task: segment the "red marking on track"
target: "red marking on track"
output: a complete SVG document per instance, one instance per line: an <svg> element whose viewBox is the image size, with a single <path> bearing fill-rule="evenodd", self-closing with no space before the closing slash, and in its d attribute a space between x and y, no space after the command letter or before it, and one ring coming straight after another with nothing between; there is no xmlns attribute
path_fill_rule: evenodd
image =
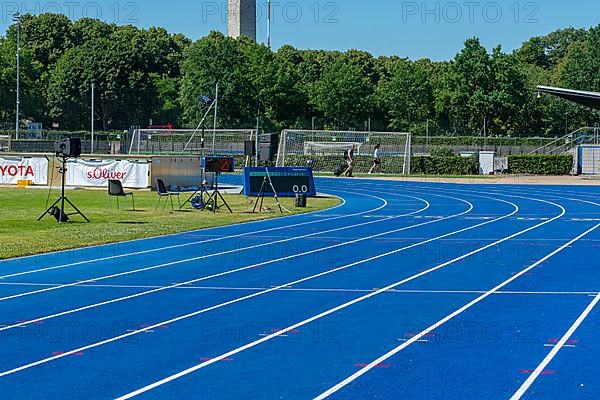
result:
<svg viewBox="0 0 600 400"><path fill-rule="evenodd" d="M52 352L53 357L54 356L58 356L66 354L66 352ZM77 352L70 355L78 356L82 356L85 354L82 352Z"/></svg>
<svg viewBox="0 0 600 400"><path fill-rule="evenodd" d="M214 360L216 358L211 358L203 357L205 358L200 358L200 361L205 362ZM225 358L221 360L218 361L231 362L235 360L232 358Z"/></svg>
<svg viewBox="0 0 600 400"><path fill-rule="evenodd" d="M549 338L547 343L551 343L555 344L560 342L561 340L562 339L554 338ZM580 343L580 341L575 339L570 339L572 340L568 340L564 343L569 344L576 344Z"/></svg>
<svg viewBox="0 0 600 400"><path fill-rule="evenodd" d="M393 365L386 363L382 363L375 365L375 368L389 368ZM363 368L368 366L371 364L362 363L358 363L354 365L356 366L354 367Z"/></svg>
<svg viewBox="0 0 600 400"><path fill-rule="evenodd" d="M541 373L541 375L555 375L557 371L553 370L543 370ZM531 370L523 369L518 372L525 374L530 374L534 372L535 372L535 370Z"/></svg>
<svg viewBox="0 0 600 400"><path fill-rule="evenodd" d="M405 337L413 338L419 336L421 336L418 334L410 333L406 333L408 334L405 334ZM436 336L435 334L429 333L430 334L421 335L422 336L420 337L432 338Z"/></svg>
<svg viewBox="0 0 600 400"><path fill-rule="evenodd" d="M301 330L297 329L294 329L289 331L285 332L287 333L293 333L297 334L301 333ZM282 329L276 328L272 328L271 331L273 333L277 333L282 331Z"/></svg>

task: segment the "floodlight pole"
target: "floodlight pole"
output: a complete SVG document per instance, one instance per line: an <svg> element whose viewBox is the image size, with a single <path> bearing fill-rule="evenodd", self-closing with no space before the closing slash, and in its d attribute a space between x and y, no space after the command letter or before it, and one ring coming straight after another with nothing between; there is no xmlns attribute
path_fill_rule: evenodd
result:
<svg viewBox="0 0 600 400"><path fill-rule="evenodd" d="M212 102L205 113L197 127L192 134L190 138L186 144L184 148L184 152L186 152L187 151L189 146L193 140L196 134L201 128L203 129L202 133L204 133L204 127L206 119L208 115L215 105L215 102ZM202 145L204 146L204 141L202 141Z"/></svg>
<svg viewBox="0 0 600 400"><path fill-rule="evenodd" d="M13 19L17 24L17 64L16 97L16 119L15 136L16 140L20 140L20 75L21 53L21 40L20 36L21 32L21 20L22 16L18 12L13 15Z"/></svg>
<svg viewBox="0 0 600 400"><path fill-rule="evenodd" d="M426 146L428 152L429 150L429 119L427 119L426 130Z"/></svg>
<svg viewBox="0 0 600 400"><path fill-rule="evenodd" d="M95 95L95 85L93 82L91 85L91 154L94 154L94 116L95 98L94 93Z"/></svg>
<svg viewBox="0 0 600 400"><path fill-rule="evenodd" d="M216 143L216 137L217 117L218 113L219 91L219 81L216 82L215 92L214 111L213 132L213 143L212 147L213 155L216 155L216 151L215 147Z"/></svg>
<svg viewBox="0 0 600 400"><path fill-rule="evenodd" d="M254 167L258 167L259 161L259 153L260 155L259 142L260 122L260 101L258 105L257 120L256 135L254 139L255 141L255 158Z"/></svg>
<svg viewBox="0 0 600 400"><path fill-rule="evenodd" d="M267 45L270 50L271 46L271 0L268 0L268 9L267 28Z"/></svg>

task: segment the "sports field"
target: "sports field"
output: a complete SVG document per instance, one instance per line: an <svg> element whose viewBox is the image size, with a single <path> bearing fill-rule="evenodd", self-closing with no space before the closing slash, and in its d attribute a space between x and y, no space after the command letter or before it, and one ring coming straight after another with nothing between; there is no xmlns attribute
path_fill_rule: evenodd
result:
<svg viewBox="0 0 600 400"><path fill-rule="evenodd" d="M367 180L361 181L317 179L319 191L343 197L344 204L325 211L0 262L0 397L8 399L249 399L599 399L600 385L594 363L600 356L600 309L600 276L597 259L600 242L600 187L467 185Z"/></svg>

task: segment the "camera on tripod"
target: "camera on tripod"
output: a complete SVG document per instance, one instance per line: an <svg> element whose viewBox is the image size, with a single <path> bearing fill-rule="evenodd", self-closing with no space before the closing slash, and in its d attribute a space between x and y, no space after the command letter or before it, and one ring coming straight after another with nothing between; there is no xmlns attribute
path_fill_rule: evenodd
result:
<svg viewBox="0 0 600 400"><path fill-rule="evenodd" d="M78 158L81 154L81 138L68 138L54 142L54 149L55 153L58 158Z"/></svg>

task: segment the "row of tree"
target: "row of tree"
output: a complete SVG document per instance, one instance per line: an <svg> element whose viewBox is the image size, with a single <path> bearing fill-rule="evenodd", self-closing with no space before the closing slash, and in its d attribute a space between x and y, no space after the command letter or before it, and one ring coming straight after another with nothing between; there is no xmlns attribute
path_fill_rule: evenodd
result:
<svg viewBox="0 0 600 400"><path fill-rule="evenodd" d="M599 123L598 113L549 97L538 98L535 88L539 83L600 92L600 28L560 30L525 42L521 48L509 54L499 47L490 52L475 38L469 39L452 61L436 62L426 59L414 61L399 57L374 57L365 51L351 50L346 52L306 50L285 46L275 52L246 38L232 39L216 32L194 42L181 35L173 35L161 28L139 29L132 26L120 26L93 19L82 19L75 22L60 14L45 14L37 16L26 15L21 22L22 52L22 119L45 124L59 123L61 129L90 129L91 85L95 86L95 122L104 130L124 130L132 125L165 124L187 127L196 126L203 112L197 98L203 95L213 95L217 81L220 89L219 128L238 128L255 126L258 113L265 130L288 128L370 129L453 134L477 134L485 128L492 135L559 135L567 129ZM10 124L15 116L16 39L18 26L12 25L0 42L0 123Z"/></svg>

